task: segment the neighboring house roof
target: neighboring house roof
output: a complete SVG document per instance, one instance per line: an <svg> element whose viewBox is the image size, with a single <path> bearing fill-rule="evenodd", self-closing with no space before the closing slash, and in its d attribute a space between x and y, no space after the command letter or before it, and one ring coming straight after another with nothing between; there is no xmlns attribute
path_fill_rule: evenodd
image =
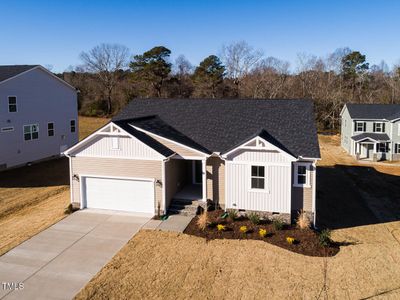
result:
<svg viewBox="0 0 400 300"><path fill-rule="evenodd" d="M244 99L135 99L112 120L116 122L124 121L140 128L171 139L198 150L203 149L209 152L217 152L224 153L243 143L253 136L261 134L276 145L280 145L280 148L297 157L319 158L320 154L313 110L313 101L301 99L285 100Z"/></svg>
<svg viewBox="0 0 400 300"><path fill-rule="evenodd" d="M39 66L40 65L2 65L4 66L0 66L0 82L4 81L17 75L24 72Z"/></svg>
<svg viewBox="0 0 400 300"><path fill-rule="evenodd" d="M352 119L371 119L388 120L392 120L400 117L400 104L354 104L350 103L345 105L346 106Z"/></svg>
<svg viewBox="0 0 400 300"><path fill-rule="evenodd" d="M352 138L353 140L357 142L366 139L370 139L376 141L390 141L390 139L388 135L384 133L360 133L362 134L354 135Z"/></svg>
<svg viewBox="0 0 400 300"><path fill-rule="evenodd" d="M66 86L76 91L76 88L71 85L48 70L40 65L5 65L1 66L0 64L0 84L6 81L18 76L23 73L34 69L39 69L43 71Z"/></svg>

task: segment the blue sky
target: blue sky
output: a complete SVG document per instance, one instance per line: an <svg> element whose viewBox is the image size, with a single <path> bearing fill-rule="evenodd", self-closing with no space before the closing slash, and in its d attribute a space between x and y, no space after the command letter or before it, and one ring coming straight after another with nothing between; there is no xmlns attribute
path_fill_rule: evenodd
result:
<svg viewBox="0 0 400 300"><path fill-rule="evenodd" d="M96 0L35 1L1 0L0 5L0 26L1 30L0 55L0 64L32 64L53 65L53 71L58 72L79 64L79 53L103 42L118 43L128 46L134 55L140 53L156 45L163 45L172 50L172 59L183 53L194 65L210 54L218 54L222 45L234 41L245 40L255 48L264 50L265 54L287 60L295 65L297 53L303 52L323 56L340 47L349 47L354 50L358 50L367 55L367 60L372 64L378 64L383 58L390 66L400 62L400 41L399 37L400 21L400 1L374 1L370 0L356 1L299 1L214 0L158 1L108 1Z"/></svg>

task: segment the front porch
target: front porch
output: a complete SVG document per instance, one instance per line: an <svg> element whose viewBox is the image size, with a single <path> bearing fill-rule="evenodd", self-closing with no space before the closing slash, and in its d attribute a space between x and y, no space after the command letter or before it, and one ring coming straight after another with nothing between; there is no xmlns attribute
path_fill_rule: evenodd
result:
<svg viewBox="0 0 400 300"><path fill-rule="evenodd" d="M206 160L191 160L179 158L172 158L169 163L169 172L166 173L167 187L167 198L166 205L168 214L192 215L193 216L197 213L200 207L205 207L207 198L206 193Z"/></svg>
<svg viewBox="0 0 400 300"><path fill-rule="evenodd" d="M356 136L351 137L354 141L354 152L357 160L379 161L384 160L390 160L389 152L390 150L390 140L387 134L369 133L363 133Z"/></svg>

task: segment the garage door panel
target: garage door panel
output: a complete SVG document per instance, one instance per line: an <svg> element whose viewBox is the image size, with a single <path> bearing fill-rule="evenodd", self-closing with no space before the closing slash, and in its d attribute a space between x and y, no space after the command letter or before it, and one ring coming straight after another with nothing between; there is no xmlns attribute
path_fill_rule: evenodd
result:
<svg viewBox="0 0 400 300"><path fill-rule="evenodd" d="M104 178L86 177L83 183L83 192L85 196L86 203L86 207L93 208L116 210L154 214L154 183L149 181Z"/></svg>

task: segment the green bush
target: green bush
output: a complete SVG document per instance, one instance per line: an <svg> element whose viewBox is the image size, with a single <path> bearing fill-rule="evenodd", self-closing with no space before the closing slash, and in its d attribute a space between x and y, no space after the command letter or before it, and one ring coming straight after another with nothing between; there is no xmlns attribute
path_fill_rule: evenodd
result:
<svg viewBox="0 0 400 300"><path fill-rule="evenodd" d="M253 212L251 214L250 212L247 216L250 221L255 225L258 225L260 223L260 219L259 215Z"/></svg>
<svg viewBox="0 0 400 300"><path fill-rule="evenodd" d="M325 229L321 231L319 235L319 241L320 245L324 247L328 247L331 243L331 231L329 229Z"/></svg>
<svg viewBox="0 0 400 300"><path fill-rule="evenodd" d="M238 211L236 210L229 210L228 213L229 218L233 221L237 219L238 217Z"/></svg>
<svg viewBox="0 0 400 300"><path fill-rule="evenodd" d="M283 230L286 224L285 223L282 219L278 218L275 218L272 223L273 223L273 225L276 231L277 230Z"/></svg>

